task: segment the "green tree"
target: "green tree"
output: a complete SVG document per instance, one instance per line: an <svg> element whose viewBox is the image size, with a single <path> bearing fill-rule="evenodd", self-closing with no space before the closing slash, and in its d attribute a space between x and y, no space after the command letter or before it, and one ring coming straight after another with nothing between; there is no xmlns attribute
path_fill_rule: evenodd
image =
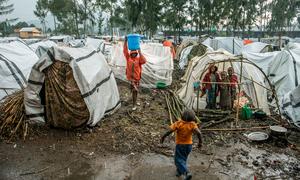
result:
<svg viewBox="0 0 300 180"><path fill-rule="evenodd" d="M58 31L65 34L75 35L79 35L78 29L76 28L77 26L77 21L76 17L77 13L75 13L78 7L78 5L72 0L50 0L49 3L49 9L52 14L54 17L55 23L57 26L56 32ZM56 19L59 23L57 24Z"/></svg>
<svg viewBox="0 0 300 180"><path fill-rule="evenodd" d="M8 2L8 0L0 0L0 15L4 15L12 13L14 9L13 6L13 4L7 4Z"/></svg>
<svg viewBox="0 0 300 180"><path fill-rule="evenodd" d="M170 29L172 29L180 38L180 34L183 29L184 24L186 24L187 20L187 14L185 13L187 9L187 1L185 0L165 0L164 3L163 20L163 24L169 28Z"/></svg>
<svg viewBox="0 0 300 180"><path fill-rule="evenodd" d="M7 19L3 22L0 22L1 26L0 24L0 30L2 31L2 35L5 36L6 36L12 32L14 30L11 27L10 23L15 21L18 19ZM0 16L3 15L9 14L13 12L14 8L13 9L13 4L8 4L8 0L0 0Z"/></svg>
<svg viewBox="0 0 300 180"><path fill-rule="evenodd" d="M109 27L111 36L113 36L114 20L114 15L116 11L116 9L118 9L120 2L117 0L96 0L97 4L97 6L101 8L104 12L108 13L110 17L109 18Z"/></svg>
<svg viewBox="0 0 300 180"><path fill-rule="evenodd" d="M36 15L39 19L43 27L43 31L45 34L47 29L46 27L46 23L45 18L46 18L49 11L49 4L48 0L38 0L36 6L36 10L34 11L35 17Z"/></svg>

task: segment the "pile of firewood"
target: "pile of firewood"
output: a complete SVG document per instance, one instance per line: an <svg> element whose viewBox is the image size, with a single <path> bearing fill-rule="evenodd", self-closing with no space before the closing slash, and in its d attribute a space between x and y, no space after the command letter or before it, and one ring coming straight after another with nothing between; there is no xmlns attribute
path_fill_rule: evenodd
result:
<svg viewBox="0 0 300 180"><path fill-rule="evenodd" d="M10 141L11 140L15 137L21 137L25 139L28 133L28 124L25 120L24 96L24 91L22 90L14 93L6 97L4 101L0 105L0 136L6 138Z"/></svg>

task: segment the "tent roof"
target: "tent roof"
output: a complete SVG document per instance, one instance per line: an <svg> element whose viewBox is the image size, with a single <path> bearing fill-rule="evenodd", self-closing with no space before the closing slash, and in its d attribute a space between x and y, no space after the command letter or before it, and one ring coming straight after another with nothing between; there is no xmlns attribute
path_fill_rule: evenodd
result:
<svg viewBox="0 0 300 180"><path fill-rule="evenodd" d="M23 27L25 28L21 28L20 31L21 32L33 32L40 33L40 32L37 28L33 27Z"/></svg>

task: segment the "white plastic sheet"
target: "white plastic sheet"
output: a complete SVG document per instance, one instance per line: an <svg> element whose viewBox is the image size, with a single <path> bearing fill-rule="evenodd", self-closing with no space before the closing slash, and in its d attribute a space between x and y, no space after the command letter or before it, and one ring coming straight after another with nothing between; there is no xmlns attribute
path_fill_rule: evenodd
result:
<svg viewBox="0 0 300 180"><path fill-rule="evenodd" d="M103 55L87 47L83 48L59 47L52 47L40 59L33 67L30 76L28 85L24 93L25 111L30 120L36 122L45 122L44 115L44 108L41 103L41 99L39 95L44 81L45 75L42 71L50 66L54 60L57 60L69 63L73 71L74 77L90 113L89 121L86 123L92 126L99 122L104 115L114 112L120 105L120 100L117 85L114 76Z"/></svg>
<svg viewBox="0 0 300 180"><path fill-rule="evenodd" d="M213 39L212 38L208 38L202 43L205 45L212 48L214 50L224 49L225 50L231 53L236 55L240 55L242 52L243 44L243 40L241 39L236 38L232 37L217 37Z"/></svg>
<svg viewBox="0 0 300 180"><path fill-rule="evenodd" d="M215 52L208 52L204 55L200 57L196 57L191 60L188 67L183 79L185 82L182 87L177 93L187 106L195 109L197 104L197 97L194 91L193 83L202 80L201 78L204 78L205 71L209 63L215 63L219 70L227 70L231 65L234 69L237 75L241 74L240 69L241 63L237 62L232 62L228 61L224 63L216 63L225 60L236 60L240 58L234 56L227 52L223 51L217 51ZM267 87L264 82L264 77L259 69L252 65L244 63L243 66L243 75L241 88L252 100L254 106L261 109L268 114L270 114L269 106L267 99L267 90L263 87ZM200 108L204 108L206 103L204 98L199 99ZM259 84L254 83L248 79L252 79Z"/></svg>
<svg viewBox="0 0 300 180"><path fill-rule="evenodd" d="M32 67L38 60L38 56L34 52L34 51L21 40L17 39L10 39L12 38L4 40L3 38L0 44L0 100L4 98L5 96L10 94L17 90L21 89L26 87L27 80Z"/></svg>
<svg viewBox="0 0 300 180"><path fill-rule="evenodd" d="M167 85L171 85L172 81L173 63L172 55L169 47L164 47L160 44L156 43L148 43L146 44L141 44L141 50L147 61L142 67L142 78L140 84L144 87L151 88L155 88L157 82L163 82ZM116 77L122 80L126 80L126 60L123 53L123 44L119 43L120 44L113 44L111 51L110 57L108 57L108 63L112 68L114 72Z"/></svg>

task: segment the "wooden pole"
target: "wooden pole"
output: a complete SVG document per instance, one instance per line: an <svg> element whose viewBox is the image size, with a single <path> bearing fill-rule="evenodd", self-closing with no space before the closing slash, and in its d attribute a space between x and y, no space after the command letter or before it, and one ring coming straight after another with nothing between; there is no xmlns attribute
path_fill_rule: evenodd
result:
<svg viewBox="0 0 300 180"><path fill-rule="evenodd" d="M261 126L257 127L243 128L229 128L213 129L201 129L201 131L244 131L248 130L261 129L266 129L270 127L271 126Z"/></svg>
<svg viewBox="0 0 300 180"><path fill-rule="evenodd" d="M239 116L239 103L240 99L239 96L237 96L238 98L236 110L236 119L235 123L236 127L238 126ZM243 69L243 61L241 58L240 76L239 80L241 83L242 77L243 71L242 73ZM238 85L238 95L240 95L241 88L239 84Z"/></svg>
<svg viewBox="0 0 300 180"><path fill-rule="evenodd" d="M254 89L255 95L256 100L258 109L260 108L259 105L257 94L255 86L253 82L253 78L251 76L252 84Z"/></svg>

